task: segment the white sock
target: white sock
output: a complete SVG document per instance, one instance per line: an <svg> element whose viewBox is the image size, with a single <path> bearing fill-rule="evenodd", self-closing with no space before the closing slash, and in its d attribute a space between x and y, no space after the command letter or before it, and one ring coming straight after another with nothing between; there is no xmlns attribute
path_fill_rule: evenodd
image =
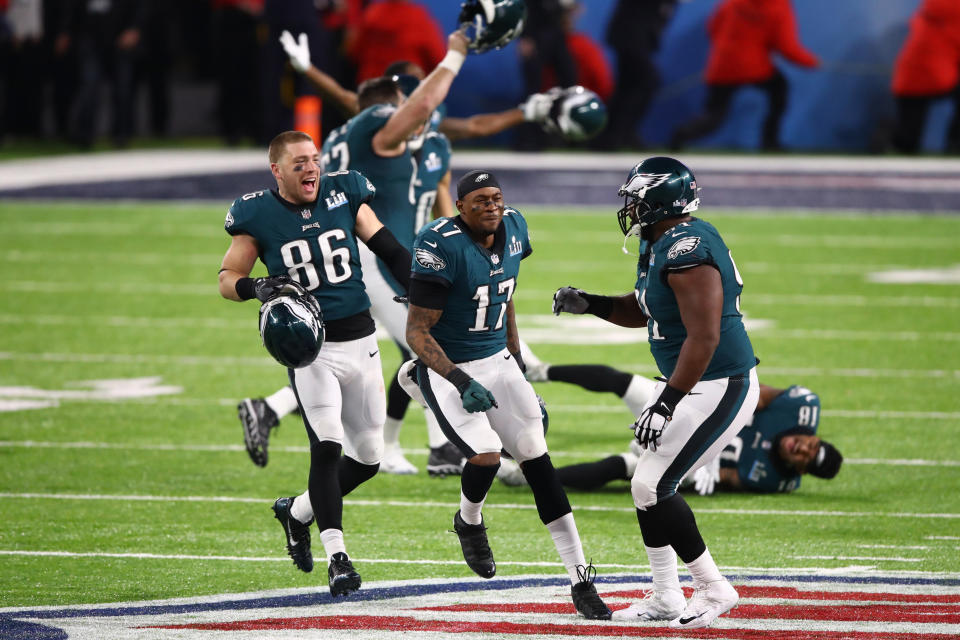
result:
<svg viewBox="0 0 960 640"><path fill-rule="evenodd" d="M383 429L383 436L385 449L389 449L393 447L399 447L399 434L402 424L402 420L398 420L393 418L387 417Z"/></svg>
<svg viewBox="0 0 960 640"><path fill-rule="evenodd" d="M521 356L524 360L524 364L528 366L536 366L542 364L542 361L537 357L523 340L520 340L520 344Z"/></svg>
<svg viewBox="0 0 960 640"><path fill-rule="evenodd" d="M424 409L427 428L428 442L431 449L442 446L448 441L441 429L438 420L430 409Z"/></svg>
<svg viewBox="0 0 960 640"><path fill-rule="evenodd" d="M722 580L724 579L713 559L708 549L707 549L695 560L686 564L688 570L693 578L695 584L702 584Z"/></svg>
<svg viewBox="0 0 960 640"><path fill-rule="evenodd" d="M468 500L465 495L461 491L460 508L461 517L466 524L477 525L482 524L482 518L481 511L486 498L477 504Z"/></svg>
<svg viewBox="0 0 960 640"><path fill-rule="evenodd" d="M298 404L294 390L290 386L286 386L264 399L266 403L277 415L278 419L288 415L298 408Z"/></svg>
<svg viewBox="0 0 960 640"><path fill-rule="evenodd" d="M556 548L567 571L572 584L578 584L581 580L577 570L577 566L585 568L587 564L584 555L576 524L572 512L567 514L551 522L546 525L551 534Z"/></svg>
<svg viewBox="0 0 960 640"><path fill-rule="evenodd" d="M653 380L650 380L637 375L634 375L622 399L634 416L639 416L650 399L656 384Z"/></svg>
<svg viewBox="0 0 960 640"><path fill-rule="evenodd" d="M336 553L346 553L343 534L342 530L330 528L320 532L320 538L328 560Z"/></svg>
<svg viewBox="0 0 960 640"><path fill-rule="evenodd" d="M308 491L295 498L291 506L290 511L291 515L297 520L302 523L305 523L309 521L313 518L313 511L309 496L309 491Z"/></svg>
<svg viewBox="0 0 960 640"><path fill-rule="evenodd" d="M632 478L636 469L638 462L638 456L637 456L631 452L621 453L620 455L624 460L626 468L626 474L627 478Z"/></svg>
<svg viewBox="0 0 960 640"><path fill-rule="evenodd" d="M653 585L655 590L673 589L680 591L681 589L679 581L677 563L677 556L674 550L669 544L663 547L656 548L645 546L651 568Z"/></svg>

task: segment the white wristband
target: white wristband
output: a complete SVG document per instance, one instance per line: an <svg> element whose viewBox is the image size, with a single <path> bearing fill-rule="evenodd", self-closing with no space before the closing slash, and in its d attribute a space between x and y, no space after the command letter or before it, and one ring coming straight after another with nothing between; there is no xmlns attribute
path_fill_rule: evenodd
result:
<svg viewBox="0 0 960 640"><path fill-rule="evenodd" d="M457 51L449 50L438 65L438 67L442 67L452 71L456 76L465 60L465 55Z"/></svg>

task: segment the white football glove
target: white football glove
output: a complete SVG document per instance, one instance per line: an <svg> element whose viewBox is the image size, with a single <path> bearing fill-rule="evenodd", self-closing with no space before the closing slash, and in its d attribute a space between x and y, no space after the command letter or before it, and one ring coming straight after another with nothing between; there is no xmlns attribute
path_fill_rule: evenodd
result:
<svg viewBox="0 0 960 640"><path fill-rule="evenodd" d="M536 93L529 96L519 107L523 111L524 121L541 123L547 119L553 103L553 97L548 93Z"/></svg>
<svg viewBox="0 0 960 640"><path fill-rule="evenodd" d="M660 403L656 403L646 408L632 426L637 441L641 449L656 452L664 431L672 420L672 409L668 413Z"/></svg>
<svg viewBox="0 0 960 640"><path fill-rule="evenodd" d="M554 294L552 311L556 315L565 312L575 314L582 314L586 312L589 307L589 303L587 299L582 296L587 292L570 286L558 289Z"/></svg>
<svg viewBox="0 0 960 640"><path fill-rule="evenodd" d="M720 462L719 455L712 460L695 471L692 477L695 490L702 496L710 495L715 491L716 484L719 480Z"/></svg>
<svg viewBox="0 0 960 640"><path fill-rule="evenodd" d="M293 36L288 30L284 30L279 38L280 42L283 47L285 52L289 57L291 65L297 72L302 73L306 72L311 66L311 61L307 33L300 33L298 41L295 41Z"/></svg>

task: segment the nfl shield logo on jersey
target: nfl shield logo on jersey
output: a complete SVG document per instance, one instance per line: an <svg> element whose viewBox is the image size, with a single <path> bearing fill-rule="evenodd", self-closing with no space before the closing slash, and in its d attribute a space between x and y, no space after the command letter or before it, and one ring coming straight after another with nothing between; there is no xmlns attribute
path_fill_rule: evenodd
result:
<svg viewBox="0 0 960 640"><path fill-rule="evenodd" d="M312 214L310 210L308 209L301 209L300 213L303 219L308 219L310 218Z"/></svg>

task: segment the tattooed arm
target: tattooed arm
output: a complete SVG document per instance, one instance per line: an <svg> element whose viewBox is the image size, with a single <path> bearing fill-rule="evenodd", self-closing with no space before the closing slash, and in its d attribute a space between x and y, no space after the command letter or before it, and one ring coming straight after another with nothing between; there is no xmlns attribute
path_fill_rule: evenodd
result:
<svg viewBox="0 0 960 640"><path fill-rule="evenodd" d="M430 329L436 324L442 314L442 309L431 309L411 304L409 308L406 329L406 338L409 346L424 364L446 378L457 366L450 361L446 354L430 333Z"/></svg>

